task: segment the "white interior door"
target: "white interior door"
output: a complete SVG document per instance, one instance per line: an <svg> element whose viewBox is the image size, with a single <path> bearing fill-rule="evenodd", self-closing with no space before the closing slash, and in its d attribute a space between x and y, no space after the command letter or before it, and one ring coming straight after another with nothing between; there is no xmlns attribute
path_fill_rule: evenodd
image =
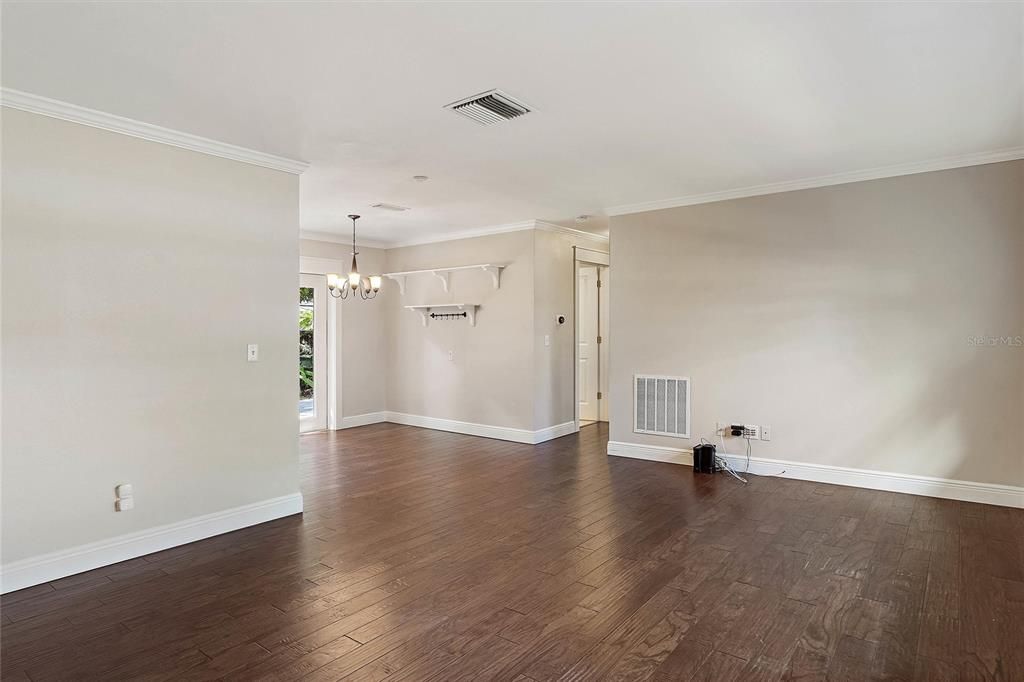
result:
<svg viewBox="0 0 1024 682"><path fill-rule="evenodd" d="M301 274L299 286L298 325L299 347L298 405L300 432L305 432L325 429L327 425L327 410L326 339L326 302L327 292L325 275Z"/></svg>
<svg viewBox="0 0 1024 682"><path fill-rule="evenodd" d="M579 420L584 421L595 421L599 419L598 395L599 385L599 354L597 341L598 329L598 267L581 263L578 269L577 294L577 362L577 394L579 402Z"/></svg>
<svg viewBox="0 0 1024 682"><path fill-rule="evenodd" d="M605 422L609 421L608 410L608 389L609 373L608 369L609 355L608 337L609 321L609 268L601 265L598 269L600 284L598 291L598 371L598 390L601 397L599 401L599 420Z"/></svg>

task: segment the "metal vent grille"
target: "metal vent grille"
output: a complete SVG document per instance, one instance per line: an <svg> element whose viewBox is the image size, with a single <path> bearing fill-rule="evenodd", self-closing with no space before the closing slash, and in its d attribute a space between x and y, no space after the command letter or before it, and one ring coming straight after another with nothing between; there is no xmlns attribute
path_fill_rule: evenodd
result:
<svg viewBox="0 0 1024 682"><path fill-rule="evenodd" d="M675 377L652 375L634 375L634 409L635 413L634 432L690 438L690 380L686 377Z"/></svg>
<svg viewBox="0 0 1024 682"><path fill-rule="evenodd" d="M527 105L498 90L492 90L446 105L445 107L481 125L489 125L503 121L511 120L532 111Z"/></svg>

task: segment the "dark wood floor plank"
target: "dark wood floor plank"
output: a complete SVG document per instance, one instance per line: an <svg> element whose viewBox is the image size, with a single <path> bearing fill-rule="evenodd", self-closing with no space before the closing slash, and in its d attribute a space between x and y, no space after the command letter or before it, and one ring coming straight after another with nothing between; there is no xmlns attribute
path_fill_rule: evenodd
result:
<svg viewBox="0 0 1024 682"><path fill-rule="evenodd" d="M750 477L747 485L726 476L696 475L687 467L606 456L606 424L537 446L383 424L301 437L301 478L306 512L0 597L0 651L3 680L213 679L410 680L825 680L1024 680L1024 511L770 477Z"/></svg>
<svg viewBox="0 0 1024 682"><path fill-rule="evenodd" d="M739 682L754 679L747 670L747 665L744 660L716 651L706 658L695 672L693 676L689 678L690 682Z"/></svg>
<svg viewBox="0 0 1024 682"><path fill-rule="evenodd" d="M670 587L664 587L639 608L611 633L590 650L562 676L560 680L587 680L604 679L626 653L677 606L683 597L683 593Z"/></svg>

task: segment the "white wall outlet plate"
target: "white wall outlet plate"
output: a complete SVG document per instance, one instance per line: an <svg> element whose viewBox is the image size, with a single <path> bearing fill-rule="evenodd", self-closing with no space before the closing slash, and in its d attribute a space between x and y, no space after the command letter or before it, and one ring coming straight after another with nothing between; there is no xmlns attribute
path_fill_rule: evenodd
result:
<svg viewBox="0 0 1024 682"><path fill-rule="evenodd" d="M760 438L760 428L758 425L744 424L744 430L743 437L747 439L752 439L756 440Z"/></svg>
<svg viewBox="0 0 1024 682"><path fill-rule="evenodd" d="M132 497L133 493L133 489L132 484L128 483L124 483L116 486L115 489L115 493L118 498L123 498Z"/></svg>
<svg viewBox="0 0 1024 682"><path fill-rule="evenodd" d="M248 344L247 349L247 362L254 362L258 361L259 357L259 349L258 344Z"/></svg>
<svg viewBox="0 0 1024 682"><path fill-rule="evenodd" d="M118 499L115 503L115 510L119 512L127 511L132 509L134 505L133 497L128 497L123 499Z"/></svg>
<svg viewBox="0 0 1024 682"><path fill-rule="evenodd" d="M771 441L771 425L761 425L760 439L763 441Z"/></svg>

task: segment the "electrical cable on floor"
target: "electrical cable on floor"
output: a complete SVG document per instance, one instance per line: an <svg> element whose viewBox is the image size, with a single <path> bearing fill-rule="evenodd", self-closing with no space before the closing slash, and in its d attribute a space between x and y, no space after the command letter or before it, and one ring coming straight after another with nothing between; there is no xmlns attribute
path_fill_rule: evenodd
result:
<svg viewBox="0 0 1024 682"><path fill-rule="evenodd" d="M715 458L717 466L724 470L738 480L747 485L748 481L737 473L729 463L726 458L716 455ZM725 456L729 456L725 444L724 437L720 432L719 435L722 445L722 451ZM704 442L707 440L702 437L700 442Z"/></svg>

